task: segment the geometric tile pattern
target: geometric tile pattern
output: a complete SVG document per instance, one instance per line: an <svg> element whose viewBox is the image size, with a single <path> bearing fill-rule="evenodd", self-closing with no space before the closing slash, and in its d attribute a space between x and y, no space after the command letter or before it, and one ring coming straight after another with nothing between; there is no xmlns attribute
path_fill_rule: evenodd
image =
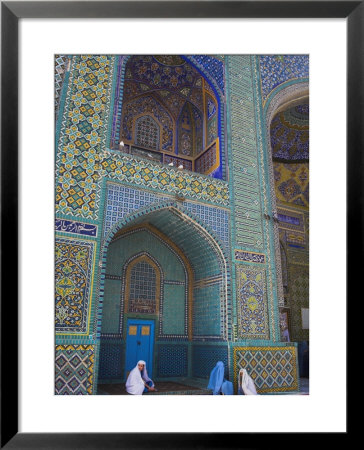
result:
<svg viewBox="0 0 364 450"><path fill-rule="evenodd" d="M136 136L136 140L135 138L137 144L148 148L155 149L159 149L159 127L152 117L148 115L137 118L135 122Z"/></svg>
<svg viewBox="0 0 364 450"><path fill-rule="evenodd" d="M99 370L99 374L98 376L100 380L120 378L121 380L122 374L122 365L123 359L122 344L119 342L118 344L114 343L110 343L106 341L101 343L100 348Z"/></svg>
<svg viewBox="0 0 364 450"><path fill-rule="evenodd" d="M228 361L228 350L227 346L196 345L194 345L192 349L192 376L197 377L205 378L209 376L211 371L215 366L218 361L223 361L225 368L225 375L227 375Z"/></svg>
<svg viewBox="0 0 364 450"><path fill-rule="evenodd" d="M236 386L237 384L239 369L245 368L250 376L253 380L258 393L273 392L294 391L298 390L297 353L296 347L292 346L287 346L283 347L234 347L234 381Z"/></svg>
<svg viewBox="0 0 364 450"><path fill-rule="evenodd" d="M158 377L172 377L187 376L188 356L188 345L158 345Z"/></svg>
<svg viewBox="0 0 364 450"><path fill-rule="evenodd" d="M57 345L55 353L55 395L88 395L92 394L94 369L95 347L94 345Z"/></svg>
<svg viewBox="0 0 364 450"><path fill-rule="evenodd" d="M309 307L309 266L290 264L288 270L289 282L288 286L289 292L289 303L291 310L291 339L294 341L307 341L309 338L309 329L302 329L302 320L301 309Z"/></svg>
<svg viewBox="0 0 364 450"><path fill-rule="evenodd" d="M232 154L231 167L235 170L231 171L234 199L235 235L236 245L258 250L263 248L263 239L260 183L258 169L259 165L255 118L255 109L253 88L251 56L238 55L229 58L230 92L230 110L231 144Z"/></svg>
<svg viewBox="0 0 364 450"><path fill-rule="evenodd" d="M106 131L110 100L113 63L114 57L110 56L81 55L73 57L70 81L68 87L56 162L56 172L58 176L56 188L56 203L58 212L92 218L96 218L94 212L98 210L99 194L99 185L103 162L99 152L105 147Z"/></svg>
<svg viewBox="0 0 364 450"><path fill-rule="evenodd" d="M269 94L274 88L287 81L292 79L303 78L307 78L309 75L309 55L261 55L259 58L260 66L261 88L262 96L264 101L266 100Z"/></svg>
<svg viewBox="0 0 364 450"><path fill-rule="evenodd" d="M309 163L290 163L290 164L279 162L273 162L275 182L275 189L277 200L283 202L296 204L300 206L309 206L308 200L309 178Z"/></svg>
<svg viewBox="0 0 364 450"><path fill-rule="evenodd" d="M100 151L107 148L106 133L109 120L109 113L114 63L115 56L82 55L73 57L69 83L65 103L65 113L62 120L56 163L56 172L58 176L56 190L57 213L98 219L101 185L104 176L135 184L139 184L198 199L204 199L214 203L228 205L227 184L219 180L206 178L177 171L173 169L144 162L116 152L112 154Z"/></svg>
<svg viewBox="0 0 364 450"><path fill-rule="evenodd" d="M270 131L270 139L273 159L276 160L291 162L300 162L307 161L309 158L309 118L308 113L304 115L298 112L302 110L303 105L298 105L276 115L271 122Z"/></svg>
<svg viewBox="0 0 364 450"><path fill-rule="evenodd" d="M238 335L239 339L244 339L248 338L255 339L269 339L269 329L267 313L266 284L264 268L254 267L240 264L236 264L236 278L237 300L238 324Z"/></svg>
<svg viewBox="0 0 364 450"><path fill-rule="evenodd" d="M199 284L194 286L193 303L193 334L196 339L200 337L220 340L224 332L223 326L224 328L223 320L224 312L222 308L220 299L223 298L223 285L220 274L219 274L216 281L212 280L212 282L203 282L206 280L199 280Z"/></svg>
<svg viewBox="0 0 364 450"><path fill-rule="evenodd" d="M154 268L146 261L142 261L133 266L130 277L130 284L129 301L128 312L150 314L156 314L156 273Z"/></svg>
<svg viewBox="0 0 364 450"><path fill-rule="evenodd" d="M56 117L57 119L59 105L59 101L61 94L65 75L67 66L69 59L67 56L63 55L55 55L55 111Z"/></svg>
<svg viewBox="0 0 364 450"><path fill-rule="evenodd" d="M88 312L91 295L91 279L93 271L93 262L95 242L89 241L82 241L57 238L55 246L55 325L57 333L87 333Z"/></svg>
<svg viewBox="0 0 364 450"><path fill-rule="evenodd" d="M204 69L211 77L215 81L216 85L220 90L223 95L224 92L224 87L225 83L224 74L224 62L220 60L215 57L208 55L193 55L190 59L195 63L197 67Z"/></svg>
<svg viewBox="0 0 364 450"><path fill-rule="evenodd" d="M169 196L144 190L130 188L125 186L113 183L107 183L107 189L105 207L105 211L104 236L106 236L107 232L119 221L125 216L133 212L138 209L143 208L153 203L170 200ZM181 205L201 220L213 230L227 249L229 248L229 212L223 209L218 208L192 202L184 201Z"/></svg>

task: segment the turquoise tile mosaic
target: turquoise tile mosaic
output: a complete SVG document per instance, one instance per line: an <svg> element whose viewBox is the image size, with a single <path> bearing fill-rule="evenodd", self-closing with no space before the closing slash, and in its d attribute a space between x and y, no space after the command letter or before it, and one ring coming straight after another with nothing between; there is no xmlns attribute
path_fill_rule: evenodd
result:
<svg viewBox="0 0 364 450"><path fill-rule="evenodd" d="M241 368L245 368L253 380L258 392L258 393L273 392L296 391L299 389L298 380L297 347L293 345L258 347L251 346L243 347L238 346L233 348L234 356L234 378L235 388L237 388L238 373Z"/></svg>
<svg viewBox="0 0 364 450"><path fill-rule="evenodd" d="M267 311L266 288L266 276L264 268L247 266L240 264L236 264L237 297L238 329L238 339L244 339L248 338L255 339L269 339L269 327Z"/></svg>
<svg viewBox="0 0 364 450"><path fill-rule="evenodd" d="M56 118L57 120L59 106L60 104L60 99L67 69L68 64L69 60L68 56L64 55L55 55L55 108Z"/></svg>
<svg viewBox="0 0 364 450"><path fill-rule="evenodd" d="M186 315L186 288L184 284L180 285L164 283L163 304L163 322L162 329L163 335L184 335L185 331L187 318Z"/></svg>
<svg viewBox="0 0 364 450"><path fill-rule="evenodd" d="M121 280L114 280L106 279L104 286L104 293L103 316L101 332L104 333L120 333L121 304L122 300L121 296L122 294L121 284L122 286Z"/></svg>
<svg viewBox="0 0 364 450"><path fill-rule="evenodd" d="M88 395L93 393L93 381L95 357L95 346L91 345L56 345L55 354L55 394L60 395Z"/></svg>
<svg viewBox="0 0 364 450"><path fill-rule="evenodd" d="M137 189L114 183L107 183L107 191L105 203L104 224L104 228L103 232L105 236L112 227L114 225L125 216L139 209L143 208L156 202L160 202L164 200L171 200L173 197L168 196L145 190ZM183 207L199 218L215 232L227 249L229 248L229 211L224 209L214 207L199 203L184 201L182 203Z"/></svg>
<svg viewBox="0 0 364 450"><path fill-rule="evenodd" d="M103 300L102 333L122 336L125 314L136 313L151 314L159 317L158 338L187 338L187 315L188 301L186 287L188 283L189 275L183 261L176 251L148 229L131 230L114 241L109 245ZM138 285L138 289L144 289L143 306L149 297L159 304L159 309L140 310L131 304L131 296L135 290L130 277L127 283L128 266L135 260L144 255L151 259L160 270L160 285L158 289L156 283L151 279ZM126 297L128 297L128 310L125 312ZM128 283L129 292L125 289ZM154 270L149 266L149 271ZM138 277L137 273L133 274Z"/></svg>
<svg viewBox="0 0 364 450"><path fill-rule="evenodd" d="M105 148L106 129L109 111L114 61L112 56L84 55L72 57L69 83L64 107L65 111L62 121L59 121L60 130L56 130L59 137L56 161L56 209L58 213L92 218L96 218L99 205L100 183L103 160L100 156L100 151Z"/></svg>
<svg viewBox="0 0 364 450"><path fill-rule="evenodd" d="M228 377L228 350L227 346L196 345L192 346L192 373L194 377L208 378L212 370L215 366L218 361L223 361L225 368L225 376Z"/></svg>
<svg viewBox="0 0 364 450"><path fill-rule="evenodd" d="M122 370L123 352L123 347L121 343L122 342L116 343L106 341L102 341L100 347L99 377L99 379L103 380L112 379L122 379L123 374Z"/></svg>
<svg viewBox="0 0 364 450"><path fill-rule="evenodd" d="M194 291L193 318L194 316L193 325L193 334L196 338L200 336L213 338L216 337L220 338L223 334L223 331L221 325L221 309L219 300L221 296L221 286L220 282L215 284L207 285L201 288L195 288Z"/></svg>
<svg viewBox="0 0 364 450"><path fill-rule="evenodd" d="M207 318L200 325L196 339L226 339L227 333L231 333L231 318L229 311L230 290L228 288L228 259L217 244L205 230L182 212L181 207L176 205L172 207L164 203L160 210L154 204L150 207L150 212L143 209L144 214L137 213L134 220L132 215L126 217L132 227L138 225L139 229L132 229L130 233L139 233L140 227L146 228L148 233L156 235L163 245L171 246L166 240L171 239L187 259L192 269L195 281L199 294L199 301L196 301L199 320L200 322L200 315ZM217 319L218 323L206 325L209 320L203 308L204 300L215 303L213 320ZM121 221L107 234L106 239L111 239L113 229L116 233L123 221ZM109 256L105 253L104 257L107 262L106 273L110 273L110 268ZM136 249L141 241L136 242ZM212 322L212 315L209 321ZM173 275L172 280L176 279ZM216 287L212 288L215 283ZM213 296L213 300L209 297Z"/></svg>
<svg viewBox="0 0 364 450"><path fill-rule="evenodd" d="M56 333L88 333L90 314L89 309L91 301L92 289L92 277L96 243L92 241L85 241L74 239L66 239L58 237L55 244L55 325Z"/></svg>
<svg viewBox="0 0 364 450"><path fill-rule="evenodd" d="M158 356L158 366L157 373L159 378L166 377L180 377L187 376L188 360L188 345L163 345L159 344L157 348Z"/></svg>
<svg viewBox="0 0 364 450"><path fill-rule="evenodd" d="M264 215L272 216L271 172L265 126L267 108L276 102L275 93L296 82L304 83L308 76L308 57L303 55L271 56L228 55L224 56L187 55L182 58L193 66L192 86L179 86L192 107L184 108L185 103L172 104L172 97L164 97L175 122L176 153L168 156L176 164L188 159L192 170L191 152L196 152L202 172L215 163L220 150L220 168L209 176L183 170L119 151L119 143L123 101L133 92L132 79L124 74L129 56L82 55L69 57L61 56L56 61L56 211L55 230L57 234L56 275L56 371L55 390L57 394L95 394L97 380L123 380L125 357L125 322L129 317L153 321L155 326L154 373L159 378L192 376L207 379L217 361L222 360L233 382L240 367L246 367L261 393L293 391L299 386L295 344L284 345L280 342L274 226ZM287 267L287 277L294 278L292 304L297 317L292 323L293 337L299 339L299 309L308 297L308 258L297 246L298 233L304 233L302 217L278 210L290 261L298 267ZM135 141L154 148L161 141L171 149L171 122L166 128L164 137L153 121L145 118L136 120ZM205 137L199 132L192 137L194 148L180 122L190 125L202 119L196 111L202 106L207 110ZM219 146L211 154L201 150L210 136ZM173 114L179 108L185 112L180 121ZM205 86L204 96L198 96L196 86ZM75 306L72 317L67 314L67 304ZM270 70L281 71L270 78ZM146 128L154 129L154 135L145 132Z"/></svg>
<svg viewBox="0 0 364 450"><path fill-rule="evenodd" d="M235 236L236 245L251 249L263 249L264 244L263 235L258 153L255 113L253 80L251 56L240 56L228 57L228 67L230 78L230 101L229 105L231 120L230 124L231 130L230 136L232 155L232 166L234 170L231 177L233 189Z"/></svg>

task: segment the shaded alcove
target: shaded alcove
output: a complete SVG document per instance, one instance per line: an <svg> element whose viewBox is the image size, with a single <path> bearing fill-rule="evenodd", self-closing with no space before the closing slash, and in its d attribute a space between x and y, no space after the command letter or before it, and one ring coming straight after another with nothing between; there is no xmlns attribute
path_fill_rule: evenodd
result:
<svg viewBox="0 0 364 450"><path fill-rule="evenodd" d="M118 88L122 93L122 102L114 122L120 121L119 131L111 143L111 148L152 161L166 164L218 178L223 178L222 157L221 127L222 126L219 95L204 74L197 69L189 57L174 55L135 55L125 57L123 69L123 82Z"/></svg>

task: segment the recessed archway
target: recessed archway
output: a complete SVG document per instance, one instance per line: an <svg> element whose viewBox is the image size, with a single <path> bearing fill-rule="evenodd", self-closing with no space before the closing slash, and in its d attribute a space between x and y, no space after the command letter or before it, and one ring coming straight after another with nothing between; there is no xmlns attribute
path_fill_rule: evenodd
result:
<svg viewBox="0 0 364 450"><path fill-rule="evenodd" d="M226 167L224 132L224 106L222 88L210 74L195 60L195 56L179 56L138 55L120 57L114 94L114 107L112 125L110 132L110 148L152 161L171 165L218 178L226 179ZM143 127L140 135L136 134L135 116L149 115L153 111L161 130L157 149L155 135L156 127ZM137 142L143 142L147 145L138 145ZM121 148L120 141L124 144ZM181 115L184 121L180 121Z"/></svg>
<svg viewBox="0 0 364 450"><path fill-rule="evenodd" d="M118 376L123 377L125 356L127 345L126 325L129 319L152 320L154 325L152 370L156 377L198 375L199 368L193 368L194 345L199 353L202 342L227 342L230 319L228 315L228 258L212 231L207 229L175 202L164 202L144 209L133 215L127 217L111 229L105 239L103 249L103 263L100 288L99 323L101 344L100 359L113 364L112 358L103 358L103 353L110 355L112 347L117 356L114 362L119 368ZM149 262L154 271L156 283L160 283L160 291L154 297L160 299L159 307L148 314L136 314L125 310L125 301L126 293L130 287L126 286L129 262L141 258ZM166 362L170 357L171 351L180 362L174 368L166 370ZM100 375L104 376L107 371L102 369ZM113 324L114 328L107 326L108 322ZM112 314L118 316L111 319ZM110 373L118 373L111 369Z"/></svg>

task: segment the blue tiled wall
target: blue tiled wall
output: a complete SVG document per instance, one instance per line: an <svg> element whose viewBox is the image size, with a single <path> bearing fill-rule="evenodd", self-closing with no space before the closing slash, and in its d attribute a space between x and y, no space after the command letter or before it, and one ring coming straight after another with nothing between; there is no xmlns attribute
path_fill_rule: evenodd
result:
<svg viewBox="0 0 364 450"><path fill-rule="evenodd" d="M106 279L105 282L104 306L103 311L102 327L101 332L104 333L118 333L119 331L120 308L121 288L121 280L112 280Z"/></svg>
<svg viewBox="0 0 364 450"><path fill-rule="evenodd" d="M127 187L114 183L107 183L107 194L105 208L104 237L111 227L126 215L140 208L146 207L152 203L170 199L173 197L144 190L135 189ZM227 210L206 205L201 203L185 201L182 205L194 215L205 222L215 232L227 249L229 249L229 214Z"/></svg>
<svg viewBox="0 0 364 450"><path fill-rule="evenodd" d="M198 345L194 345L192 349L192 375L195 377L200 377L202 378L209 377L211 371L215 366L218 361L223 361L225 368L225 376L227 376L228 370L227 371L228 363L228 350L227 346Z"/></svg>
<svg viewBox="0 0 364 450"><path fill-rule="evenodd" d="M209 286L205 286L202 288L195 288L194 291L193 316L199 319L193 321L193 336L218 336L221 334L220 323L220 284L218 283Z"/></svg>
<svg viewBox="0 0 364 450"><path fill-rule="evenodd" d="M186 299L185 285L166 284L165 282L164 287L163 316L163 334L183 335L185 328L185 297Z"/></svg>
<svg viewBox="0 0 364 450"><path fill-rule="evenodd" d="M121 342L117 343L113 342L101 342L100 351L99 374L99 380L118 379L122 380L123 374L123 369L122 365L123 361L122 354L123 356L123 350Z"/></svg>
<svg viewBox="0 0 364 450"><path fill-rule="evenodd" d="M158 370L157 372L159 377L170 377L187 376L188 358L188 345L158 345Z"/></svg>

